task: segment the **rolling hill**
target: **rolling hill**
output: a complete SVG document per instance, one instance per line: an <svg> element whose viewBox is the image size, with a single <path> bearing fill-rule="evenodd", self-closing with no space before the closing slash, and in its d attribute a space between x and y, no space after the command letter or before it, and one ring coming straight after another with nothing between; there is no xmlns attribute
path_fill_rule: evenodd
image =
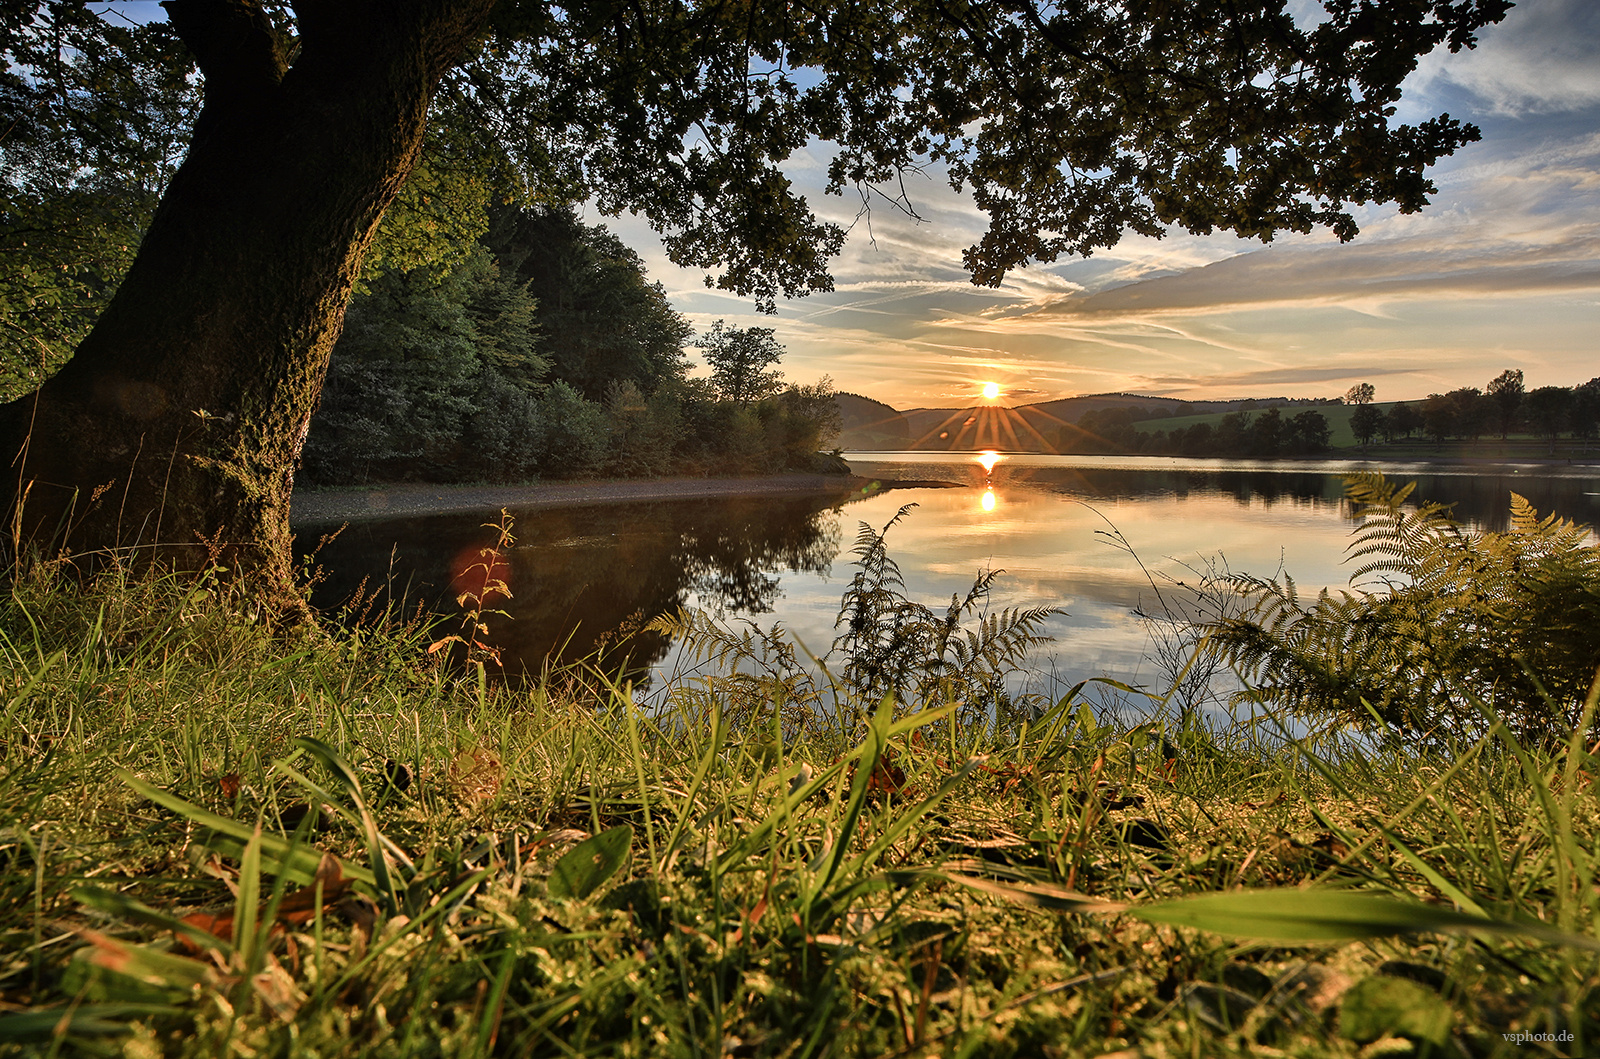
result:
<svg viewBox="0 0 1600 1059"><path fill-rule="evenodd" d="M1276 407L1295 410L1316 406L1344 407L1336 400L1273 398L1254 398L1214 401L1193 401L1124 393L1086 395L1009 408L997 405L897 410L882 402L853 393L840 393L836 399L843 429L837 443L840 448L861 451L908 450L935 451L967 451L991 448L1008 451L1055 452L1062 427L1076 423L1090 411L1126 407L1134 410L1136 420L1149 421L1152 429L1164 428L1168 421L1182 417L1216 416L1233 410Z"/></svg>

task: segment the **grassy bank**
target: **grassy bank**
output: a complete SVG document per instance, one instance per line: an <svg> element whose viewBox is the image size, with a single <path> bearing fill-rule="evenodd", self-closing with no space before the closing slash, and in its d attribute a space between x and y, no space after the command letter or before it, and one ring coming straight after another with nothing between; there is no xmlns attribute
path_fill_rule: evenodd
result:
<svg viewBox="0 0 1600 1059"><path fill-rule="evenodd" d="M255 624L246 598L221 585L110 578L81 590L40 571L15 583L0 605L4 716L0 741L0 1052L35 1055L956 1055L1165 1056L1582 1055L1600 1050L1600 965L1594 923L1595 762L1578 745L1539 752L1502 733L1438 758L1323 739L1292 746L1263 728L1117 727L1071 697L1030 724L1000 730L968 724L940 701L853 704L797 727L745 684L678 688L665 712L646 717L599 677L572 672L533 689L496 688L448 673L426 649L439 633L397 623L285 638Z"/></svg>

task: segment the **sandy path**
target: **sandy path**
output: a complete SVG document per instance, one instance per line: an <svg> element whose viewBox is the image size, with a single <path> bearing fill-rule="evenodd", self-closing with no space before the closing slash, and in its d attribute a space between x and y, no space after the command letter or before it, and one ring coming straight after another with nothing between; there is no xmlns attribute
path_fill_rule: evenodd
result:
<svg viewBox="0 0 1600 1059"><path fill-rule="evenodd" d="M747 478L669 478L636 480L558 481L519 485L437 485L422 483L393 484L375 488L297 492L292 499L291 520L295 525L391 518L478 510L493 513L501 508L526 509L604 503L686 499L732 496L795 495L836 496L840 499L888 488L944 485L931 482L881 482L857 476L790 474Z"/></svg>

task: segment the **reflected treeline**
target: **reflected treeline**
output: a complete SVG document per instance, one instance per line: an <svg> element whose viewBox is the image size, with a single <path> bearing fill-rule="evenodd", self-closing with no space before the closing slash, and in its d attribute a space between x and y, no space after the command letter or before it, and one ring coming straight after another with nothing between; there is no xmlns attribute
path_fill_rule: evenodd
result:
<svg viewBox="0 0 1600 1059"><path fill-rule="evenodd" d="M1308 471L1244 469L1152 469L1045 467L1000 462L989 477L997 486L1007 484L1026 485L1090 499L1122 499L1226 495L1240 504L1342 506L1345 491L1342 475ZM1391 474L1394 481L1418 483L1413 497L1452 505L1455 518L1482 530L1505 531L1509 525L1510 494L1516 492L1528 499L1542 516L1552 513L1592 527L1600 524L1600 478L1552 478L1487 472L1482 474ZM949 468L974 485L983 484L985 473L977 463ZM923 476L946 471L944 465L916 467Z"/></svg>
<svg viewBox="0 0 1600 1059"><path fill-rule="evenodd" d="M509 570L501 569L513 596L490 603L510 616L489 616L489 641L500 650L506 676L515 679L540 671L548 660L562 661L596 656L605 671L641 685L672 646L666 636L636 631L654 617L682 606L694 593L700 605L721 613L768 613L778 595L780 571L805 571L825 576L840 548L840 502L835 499L764 497L602 505L514 512L516 544L505 557ZM460 615L456 594L472 580L465 572L496 537L481 512L354 524L321 550L316 560L326 577L313 592L313 604L329 612L342 606L365 584L366 594L378 590L377 607L390 598L414 608L418 600L438 615ZM304 526L299 530L299 552L308 552L331 526Z"/></svg>

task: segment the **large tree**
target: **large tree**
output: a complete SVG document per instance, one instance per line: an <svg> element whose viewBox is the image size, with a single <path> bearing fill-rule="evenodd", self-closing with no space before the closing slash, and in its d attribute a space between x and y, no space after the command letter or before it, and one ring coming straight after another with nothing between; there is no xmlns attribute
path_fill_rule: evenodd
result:
<svg viewBox="0 0 1600 1059"><path fill-rule="evenodd" d="M1521 369L1508 369L1489 382L1486 393L1493 400L1496 416L1499 423L1502 440L1506 438L1521 409L1525 395L1524 374Z"/></svg>
<svg viewBox="0 0 1600 1059"><path fill-rule="evenodd" d="M453 114L496 147L498 177L553 202L593 197L603 211L639 210L663 233L670 255L761 301L829 286L827 264L844 232L818 220L778 167L814 140L831 145L830 190L890 188L905 171L935 162L990 216L989 230L964 258L976 281L995 284L1013 267L1112 245L1126 232L1230 230L1252 238L1325 226L1345 240L1357 234L1351 204L1394 203L1405 213L1422 208L1432 190L1425 168L1478 134L1445 115L1412 127L1392 121L1401 82L1432 49L1470 47L1477 28L1504 15L1507 0L1327 0L1320 18L1297 22L1284 0L821 0L814 3L572 0L288 0L164 0L169 22L204 76L204 99L186 156L168 186L123 283L65 368L36 391L0 410L0 442L12 454L20 533L83 550L152 543L179 561L203 560L206 539L227 559L288 583L288 508L294 466L349 296L375 228L416 164L432 112Z"/></svg>
<svg viewBox="0 0 1600 1059"><path fill-rule="evenodd" d="M782 389L782 372L771 369L782 360L785 350L776 340L774 329L757 327L743 328L726 326L725 321L717 320L709 332L697 338L696 344L711 371L710 381L722 398L738 403L748 403L774 395Z"/></svg>

